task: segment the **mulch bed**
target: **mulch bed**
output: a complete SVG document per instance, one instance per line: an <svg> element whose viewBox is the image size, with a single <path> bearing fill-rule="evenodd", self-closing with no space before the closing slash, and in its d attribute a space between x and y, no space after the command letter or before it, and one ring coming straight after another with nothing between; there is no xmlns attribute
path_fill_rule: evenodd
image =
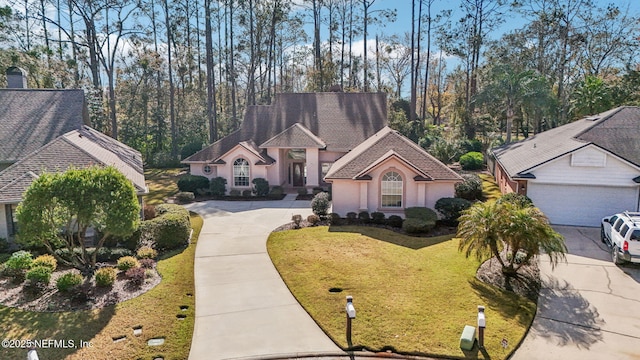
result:
<svg viewBox="0 0 640 360"><path fill-rule="evenodd" d="M17 284L13 283L10 277L0 277L0 304L25 310L40 312L53 312L87 310L101 308L119 303L136 297L148 291L160 283L161 277L154 268L153 276L146 278L144 283L140 287L131 285L123 273L119 273L112 287L104 288L96 287L93 278L89 284L82 284L88 291L82 292L77 290L69 293L60 293L56 287L56 279L64 274L74 270L69 268L60 268L52 274L50 284L44 289L40 290L32 289L24 285L26 283Z"/></svg>
<svg viewBox="0 0 640 360"><path fill-rule="evenodd" d="M508 277L503 274L501 265L494 256L482 264L479 268L476 274L476 278L483 282L494 286L504 290L513 292L521 296L528 298L533 301L537 302L541 284L540 276L540 272L537 259L532 259L529 264L524 265L519 269L516 277Z"/></svg>

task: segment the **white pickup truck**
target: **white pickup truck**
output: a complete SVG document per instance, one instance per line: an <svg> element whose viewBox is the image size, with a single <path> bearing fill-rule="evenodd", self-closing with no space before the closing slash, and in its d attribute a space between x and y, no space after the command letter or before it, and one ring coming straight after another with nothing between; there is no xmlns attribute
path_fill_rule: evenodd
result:
<svg viewBox="0 0 640 360"><path fill-rule="evenodd" d="M602 219L601 228L601 240L611 248L612 261L616 264L622 264L626 262L640 263L640 212L625 212L606 217Z"/></svg>

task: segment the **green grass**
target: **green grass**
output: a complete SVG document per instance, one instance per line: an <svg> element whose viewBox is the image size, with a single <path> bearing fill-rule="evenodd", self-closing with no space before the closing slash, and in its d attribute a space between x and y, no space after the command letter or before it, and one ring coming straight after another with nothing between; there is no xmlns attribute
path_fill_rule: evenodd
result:
<svg viewBox="0 0 640 360"><path fill-rule="evenodd" d="M90 311L47 313L32 312L0 306L0 334L7 339L37 339L74 340L77 346L79 340L90 341L93 347L80 349L38 349L40 359L125 359L150 358L161 355L166 359L186 359L189 353L195 318L195 301L193 272L195 240L189 247L171 257L158 261L157 267L163 279L160 284L148 292L136 298L106 308ZM26 351L22 350L0 348L0 359L16 359L26 357ZM193 240L198 238L203 222L201 217L192 213L191 222L194 229ZM149 348L145 342L154 337L165 337L165 345ZM133 336L133 328L137 326L142 326L143 334L138 337ZM113 338L126 335L127 340L113 344ZM186 320L177 320L176 314L186 314ZM182 305L188 306L187 312L179 310Z"/></svg>
<svg viewBox="0 0 640 360"><path fill-rule="evenodd" d="M150 192L144 196L144 203L154 205L164 203L166 198L172 196L178 192L177 181L181 177L177 175L184 169L180 168L176 168L172 169L145 169L145 178Z"/></svg>
<svg viewBox="0 0 640 360"><path fill-rule="evenodd" d="M502 194L498 185L495 179L491 174L478 174L482 181L483 194L484 200L495 200L499 198Z"/></svg>
<svg viewBox="0 0 640 360"><path fill-rule="evenodd" d="M357 314L353 324L353 346L362 346L374 351L392 349L398 352L503 359L524 336L533 319L536 307L535 303L511 293L502 292L477 280L474 275L480 263L474 258L467 259L457 251L458 241L449 236L434 238L419 238L405 236L382 229L346 226L342 227L319 227L273 233L268 240L268 250L273 262L293 294L326 333L342 348L348 348L345 336L345 295L353 295ZM464 325L476 325L477 305L485 305L488 328L485 339L486 353L464 352L459 349L459 338ZM505 351L500 343L504 337L513 345ZM343 289L342 293L330 293L329 289L335 287Z"/></svg>

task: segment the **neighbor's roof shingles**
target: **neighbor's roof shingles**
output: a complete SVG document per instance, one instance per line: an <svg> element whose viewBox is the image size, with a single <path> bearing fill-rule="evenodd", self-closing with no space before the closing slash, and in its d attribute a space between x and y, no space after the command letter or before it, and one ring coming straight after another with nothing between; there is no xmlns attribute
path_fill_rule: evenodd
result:
<svg viewBox="0 0 640 360"><path fill-rule="evenodd" d="M594 144L621 157L640 167L640 107L619 107L597 115L584 118L562 126L542 132L522 141L511 143L491 150L497 160L512 178L522 176L533 168L590 144Z"/></svg>
<svg viewBox="0 0 640 360"><path fill-rule="evenodd" d="M88 125L88 115L85 103L83 90L23 89L0 89L0 163L12 163L52 141L59 136L84 125Z"/></svg>

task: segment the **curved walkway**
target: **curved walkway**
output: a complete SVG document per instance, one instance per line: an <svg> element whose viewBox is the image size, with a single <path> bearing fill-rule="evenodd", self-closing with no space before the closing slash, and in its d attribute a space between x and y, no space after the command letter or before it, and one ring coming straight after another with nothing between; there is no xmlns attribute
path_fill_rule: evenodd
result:
<svg viewBox="0 0 640 360"><path fill-rule="evenodd" d="M316 353L344 354L315 323L291 294L273 265L266 251L266 239L274 228L290 221L293 214L310 215L309 201L294 201L295 195L289 195L282 201L212 201L189 204L185 207L203 216L204 224L196 247L195 264L196 319L189 360L273 357L284 355L288 357Z"/></svg>

